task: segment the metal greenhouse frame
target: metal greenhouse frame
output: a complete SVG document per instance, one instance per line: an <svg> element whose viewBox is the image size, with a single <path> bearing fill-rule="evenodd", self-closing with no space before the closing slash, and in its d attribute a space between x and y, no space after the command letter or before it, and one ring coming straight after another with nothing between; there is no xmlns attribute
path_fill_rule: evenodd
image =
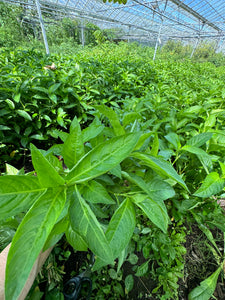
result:
<svg viewBox="0 0 225 300"><path fill-rule="evenodd" d="M121 29L122 33L118 35L118 39L143 42L147 44L155 45L154 59L159 45L164 43L170 39L175 40L180 40L186 43L191 43L193 46L192 56L196 48L201 40L209 41L214 43L217 50L224 50L225 24L225 0L183 0L128 0L126 5L107 1L105 4L102 0L5 0L0 0L13 4L22 5L29 9L36 9L37 13L37 17L40 23L47 54L49 52L44 23L42 14L47 13L61 18L66 17L79 19L81 22L81 31L82 43L84 46L84 32L86 23L90 22L98 26L102 29Z"/></svg>

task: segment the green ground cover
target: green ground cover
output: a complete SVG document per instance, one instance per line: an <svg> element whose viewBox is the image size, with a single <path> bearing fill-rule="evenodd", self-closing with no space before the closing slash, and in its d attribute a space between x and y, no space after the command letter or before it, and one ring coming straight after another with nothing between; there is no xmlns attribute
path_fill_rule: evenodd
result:
<svg viewBox="0 0 225 300"><path fill-rule="evenodd" d="M179 61L161 59L152 62L152 49L125 43L118 45L105 43L93 48L87 47L73 55L55 54L48 56L33 50L24 51L20 50L12 51L5 49L0 52L0 154L1 160L0 195L0 217L1 247L7 244L15 233L8 262L6 286L8 299L16 299L40 250L65 240L76 250L86 251L90 249L96 256L94 278L95 299L125 299L132 291L135 277L150 277L153 282L146 299L179 299L179 284L185 277L186 238L192 225L197 225L206 238L205 244L215 261L211 273L206 273L201 284L189 293L189 299L210 299L214 292L218 278L223 277L224 248L219 247L212 233L216 228L222 237L225 230L225 217L217 201L223 197L225 172L225 135L224 130L225 108L224 69L209 62L194 63L189 60ZM124 262L132 264L132 272L127 275L122 266ZM61 289L61 282L51 288ZM99 278L107 278L102 286ZM25 249L21 247L26 239ZM26 265L23 257L26 252ZM19 282L15 278L22 278Z"/></svg>

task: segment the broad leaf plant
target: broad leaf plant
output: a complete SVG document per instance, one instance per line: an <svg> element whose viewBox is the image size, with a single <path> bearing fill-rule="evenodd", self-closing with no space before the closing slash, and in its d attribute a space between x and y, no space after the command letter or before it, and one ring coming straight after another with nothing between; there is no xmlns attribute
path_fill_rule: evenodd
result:
<svg viewBox="0 0 225 300"><path fill-rule="evenodd" d="M85 250L90 249L95 255L94 271L105 265L114 264L115 259L121 257L123 251L127 246L133 233L136 223L136 214L140 212L145 215L165 233L167 230L169 219L164 201L175 194L173 187L168 183L167 178L177 183L184 189L188 190L185 183L170 164L150 151L146 141L152 133L134 132L126 132L112 108L102 107L113 125L109 128L105 127L97 116L88 128L82 130L76 116L71 123L69 133L61 132L61 138L64 143L52 146L48 151L39 150L31 143L31 154L34 171L26 174L19 171L17 175L6 175L0 177L0 221L24 212L24 217L14 236L8 256L6 271L5 296L7 300L17 299L25 284L34 263L40 252L45 250L54 245L65 234L69 243L77 250Z"/></svg>

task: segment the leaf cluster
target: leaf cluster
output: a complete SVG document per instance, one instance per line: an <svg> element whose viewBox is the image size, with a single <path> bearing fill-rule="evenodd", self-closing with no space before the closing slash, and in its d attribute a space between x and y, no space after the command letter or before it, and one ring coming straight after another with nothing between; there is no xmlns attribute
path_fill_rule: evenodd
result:
<svg viewBox="0 0 225 300"><path fill-rule="evenodd" d="M216 246L210 234L210 229L215 226L224 232L224 216L216 202L217 198L222 197L225 183L225 142L223 129L224 117L224 71L210 64L175 63L171 61L159 61L153 65L143 51L144 62L138 53L138 47L132 53L127 45L117 47L107 44L91 53L92 57L88 57L88 49L74 58L55 55L51 57L51 62L58 60L57 70L42 69L50 62L50 58L34 52L3 52L1 56L1 100L0 105L1 149L5 154L11 145L15 145L15 149L28 146L31 141L44 150L31 146L31 155L34 171L27 174L7 165L7 176L0 176L0 205L2 222L21 214L23 219L13 239L8 261L6 286L8 300L17 298L39 252L55 244L65 234L68 241L76 250L90 250L96 255L95 270L107 265L114 265L116 260L120 267L135 250L129 251L130 243L135 242L135 249L142 252L147 262L135 271L140 275L148 274L152 265L154 278L158 281L155 292L165 293L164 298L177 297L177 280L182 277L184 249L182 245L185 240L183 230L172 224L183 224L188 221L198 224L216 250ZM214 274L210 292L214 287L219 272ZM126 279L126 289L130 289L132 279ZM223 256L219 253L218 265L223 261ZM117 49L113 55L109 54L109 49ZM149 232L146 240L142 230ZM213 214L208 214L213 206ZM18 268L15 274L15 264Z"/></svg>

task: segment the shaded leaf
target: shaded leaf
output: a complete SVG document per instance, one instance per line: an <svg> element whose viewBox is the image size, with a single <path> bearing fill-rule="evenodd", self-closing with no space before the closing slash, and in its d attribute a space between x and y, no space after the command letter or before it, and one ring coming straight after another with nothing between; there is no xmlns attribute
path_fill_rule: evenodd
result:
<svg viewBox="0 0 225 300"><path fill-rule="evenodd" d="M78 188L80 191L82 195L86 200L91 202L94 203L100 203L111 204L115 204L114 200L112 199L103 185L93 180Z"/></svg>
<svg viewBox="0 0 225 300"><path fill-rule="evenodd" d="M152 222L164 232L166 233L167 232L168 222L169 218L167 213L166 208L163 202L157 202L149 197L148 195L138 194L131 197L131 198L136 205L141 209Z"/></svg>
<svg viewBox="0 0 225 300"><path fill-rule="evenodd" d="M204 198L211 197L209 196L215 195L221 191L222 191L225 183L223 179L220 178L218 173L214 172L208 174L200 187L194 194L196 196Z"/></svg>
<svg viewBox="0 0 225 300"><path fill-rule="evenodd" d="M178 150L179 149L181 145L180 142L179 137L176 133L172 132L171 132L164 137L173 145L176 150Z"/></svg>
<svg viewBox="0 0 225 300"><path fill-rule="evenodd" d="M201 133L192 137L192 138L188 140L186 144L192 146L196 147L200 147L205 144L208 140L210 140L213 134L214 133L208 132L203 132L205 133Z"/></svg>
<svg viewBox="0 0 225 300"><path fill-rule="evenodd" d="M122 172L122 174L128 181L132 182L138 186L147 194L153 199L156 201L162 201L172 197L176 194L173 188L166 182L157 178L150 181L146 183L141 177L134 174L129 174L125 172Z"/></svg>
<svg viewBox="0 0 225 300"><path fill-rule="evenodd" d="M203 166L206 170L207 174L208 172L208 168L212 168L212 159L210 155L206 153L203 149L193 146L186 145L180 150L186 151L193 154L197 155L197 156L201 162Z"/></svg>
<svg viewBox="0 0 225 300"><path fill-rule="evenodd" d="M197 287L190 292L188 296L188 300L209 300L210 298L213 294L215 290L217 284L217 280L219 275L221 271L221 267L219 267L212 275L200 283L200 286Z"/></svg>
<svg viewBox="0 0 225 300"><path fill-rule="evenodd" d="M125 281L125 287L126 293L128 293L133 289L134 283L134 279L132 275L130 274L126 276Z"/></svg>
<svg viewBox="0 0 225 300"><path fill-rule="evenodd" d="M66 231L68 227L68 220L65 218L64 218L57 223L56 223L48 237L47 242L46 240L45 244L43 248L43 252L44 251L55 245L62 237Z"/></svg>
<svg viewBox="0 0 225 300"><path fill-rule="evenodd" d="M121 179L122 178L121 173L121 167L119 163L118 165L111 169L110 172L111 174Z"/></svg>
<svg viewBox="0 0 225 300"><path fill-rule="evenodd" d="M75 250L80 251L87 251L88 249L87 243L85 241L78 233L73 230L71 226L69 226L66 232L66 238L69 243Z"/></svg>
<svg viewBox="0 0 225 300"><path fill-rule="evenodd" d="M110 221L105 234L108 241L113 252L114 258L116 258L125 248L129 242L133 233L136 223L136 217L133 203L129 200L131 199L125 199L121 204L114 213Z"/></svg>
<svg viewBox="0 0 225 300"><path fill-rule="evenodd" d="M78 190L76 188L76 193L74 194L74 198L75 199L71 200L71 205L69 211L70 221L72 229L80 235L84 240L87 244L91 251L106 264L109 264L113 262L113 256L112 251L107 240L103 231L96 217L92 211L89 206L81 196Z"/></svg>
<svg viewBox="0 0 225 300"><path fill-rule="evenodd" d="M219 255L221 255L220 252L219 248L218 248L212 233L209 228L202 223L202 220L200 216L194 213L192 213L195 219L198 224L199 227L206 236L207 238L212 244L218 252Z"/></svg>
<svg viewBox="0 0 225 300"><path fill-rule="evenodd" d="M22 110L17 110L17 113L24 118L30 121L32 121L32 118L31 117L26 111Z"/></svg>
<svg viewBox="0 0 225 300"><path fill-rule="evenodd" d="M149 260L147 261L140 266L138 268L136 273L135 274L136 276L140 276L140 277L146 274L148 270L149 265L149 261L151 260Z"/></svg>
<svg viewBox="0 0 225 300"><path fill-rule="evenodd" d="M168 177L174 180L187 190L189 190L188 189L185 183L182 179L177 173L171 164L159 157L156 157L142 153L134 152L136 153L132 153L132 157L136 158L141 160L140 164L146 165L153 169L155 172L164 177Z"/></svg>

